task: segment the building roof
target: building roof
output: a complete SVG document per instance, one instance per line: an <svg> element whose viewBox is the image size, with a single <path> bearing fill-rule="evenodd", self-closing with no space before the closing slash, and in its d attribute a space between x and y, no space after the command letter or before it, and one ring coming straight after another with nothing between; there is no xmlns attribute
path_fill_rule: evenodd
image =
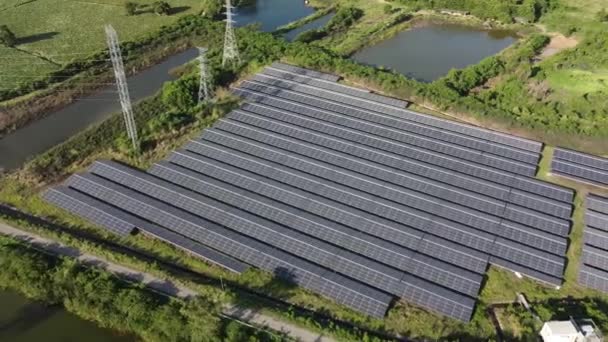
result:
<svg viewBox="0 0 608 342"><path fill-rule="evenodd" d="M578 334L578 330L574 324L570 321L550 321L545 323L545 325L549 327L550 330L553 335L574 335Z"/></svg>

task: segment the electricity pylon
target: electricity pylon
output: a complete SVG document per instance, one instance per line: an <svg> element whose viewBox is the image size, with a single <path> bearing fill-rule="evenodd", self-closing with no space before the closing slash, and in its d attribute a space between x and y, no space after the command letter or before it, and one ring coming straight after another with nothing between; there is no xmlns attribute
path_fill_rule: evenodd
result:
<svg viewBox="0 0 608 342"><path fill-rule="evenodd" d="M138 151L139 147L137 130L134 119L126 78L118 37L116 32L111 25L106 25L105 28L108 46L113 67L118 91L127 133L133 145L134 151Z"/></svg>
<svg viewBox="0 0 608 342"><path fill-rule="evenodd" d="M226 0L226 28L224 41L223 60L222 66L224 67L229 63L237 64L240 63L240 59L236 37L234 33L233 25L235 22L233 19L233 7L230 0Z"/></svg>
<svg viewBox="0 0 608 342"><path fill-rule="evenodd" d="M199 47L199 55L198 59L199 61L200 75L199 82L198 103L200 104L206 101L212 100L212 93L210 87L209 77L208 70L207 59L206 55L207 49Z"/></svg>

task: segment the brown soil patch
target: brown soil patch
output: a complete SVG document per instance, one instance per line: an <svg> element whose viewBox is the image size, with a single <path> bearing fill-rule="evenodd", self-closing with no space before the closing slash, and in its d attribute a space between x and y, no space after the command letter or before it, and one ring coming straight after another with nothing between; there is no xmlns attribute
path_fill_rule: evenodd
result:
<svg viewBox="0 0 608 342"><path fill-rule="evenodd" d="M579 42L578 40L572 37L567 37L561 34L555 34L551 39L550 43L545 47L539 57L542 59L544 59L554 55L562 51L562 50L572 48L577 46Z"/></svg>

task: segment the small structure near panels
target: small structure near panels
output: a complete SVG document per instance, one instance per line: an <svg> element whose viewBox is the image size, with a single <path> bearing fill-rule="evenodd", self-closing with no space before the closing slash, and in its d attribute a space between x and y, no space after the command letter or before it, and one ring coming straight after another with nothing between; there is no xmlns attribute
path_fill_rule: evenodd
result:
<svg viewBox="0 0 608 342"><path fill-rule="evenodd" d="M249 265L260 268L369 315L382 318L396 297L421 307L463 321L470 320L489 263L556 286L562 284L574 191L535 179L541 147L540 143L407 110L407 102L336 83L337 77L276 62L232 91L247 102L145 173L112 161L96 161L87 173L75 175L45 195L48 200L122 235L135 228L175 244L203 258L239 273Z"/></svg>
<svg viewBox="0 0 608 342"><path fill-rule="evenodd" d="M551 321L545 322L541 330L540 335L543 341L544 342L602 342L603 338L601 333L592 320L585 319L579 320L571 319L567 321Z"/></svg>

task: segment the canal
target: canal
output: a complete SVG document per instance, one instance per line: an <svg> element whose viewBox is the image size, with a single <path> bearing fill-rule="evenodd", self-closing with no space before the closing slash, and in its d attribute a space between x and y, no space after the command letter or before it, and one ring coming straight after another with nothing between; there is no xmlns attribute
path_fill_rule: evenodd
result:
<svg viewBox="0 0 608 342"><path fill-rule="evenodd" d="M353 55L353 59L361 63L390 68L409 77L425 82L431 82L445 75L453 68L459 69L478 62L487 57L496 54L515 42L517 38L514 32L501 30L484 30L461 25L447 24L426 24L400 33L389 39L363 49Z"/></svg>
<svg viewBox="0 0 608 342"><path fill-rule="evenodd" d="M31 301L22 296L12 292L0 290L0 341L13 342L36 342L40 341L51 342L85 341L90 342L128 342L135 341L135 337L119 335L109 330L100 328L91 322L85 321L57 306L49 307L37 302Z"/></svg>
<svg viewBox="0 0 608 342"><path fill-rule="evenodd" d="M79 99L75 102L40 119L6 136L0 140L0 169L12 169L18 167L31 156L38 154L66 140L91 125L102 121L112 114L121 111L115 86L109 86L99 92ZM128 78L129 89L132 101L135 102L155 94L161 87L163 83L174 78L170 73L171 69L184 64L196 57L198 53L196 49L191 49L175 55L160 63L133 76Z"/></svg>
<svg viewBox="0 0 608 342"><path fill-rule="evenodd" d="M316 29L324 26L334 17L335 13L329 13L297 28L286 33L283 37L287 40L291 42L301 33L309 30Z"/></svg>

